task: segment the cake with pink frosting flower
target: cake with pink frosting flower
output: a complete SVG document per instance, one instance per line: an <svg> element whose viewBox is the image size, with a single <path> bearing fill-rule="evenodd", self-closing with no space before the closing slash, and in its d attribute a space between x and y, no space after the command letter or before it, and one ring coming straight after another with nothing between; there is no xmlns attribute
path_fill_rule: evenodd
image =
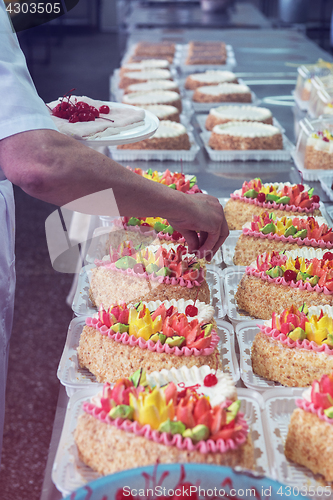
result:
<svg viewBox="0 0 333 500"><path fill-rule="evenodd" d="M260 330L255 337L252 345L251 354L253 372L261 377L292 387L307 387L322 376L332 374L333 366L333 307L325 306L308 307L304 304L299 309L293 305L279 314L273 313L271 320L262 325L258 325Z"/></svg>
<svg viewBox="0 0 333 500"><path fill-rule="evenodd" d="M254 215L251 222L246 223L243 227L242 232L236 244L234 256L233 260L235 265L250 265L256 258L260 254L266 252L290 250L296 250L300 247L306 247L321 248L329 250L333 249L333 235L332 228L328 227L326 220L322 217L290 217L286 215L278 219L273 212L264 211L259 215Z"/></svg>
<svg viewBox="0 0 333 500"><path fill-rule="evenodd" d="M254 456L252 440L248 430L248 426L240 409L241 402L238 400L229 375L218 372L196 371L195 383L191 382L194 372L187 372L186 384L174 373L164 370L162 386L158 375L147 379L144 371L140 369L130 376L119 379L113 387L105 383L102 392L83 404L83 414L79 417L74 436L81 460L99 473L104 475L135 467L159 463L197 462L202 463L211 463L233 467L237 466L252 469L254 465Z"/></svg>
<svg viewBox="0 0 333 500"><path fill-rule="evenodd" d="M301 307L305 303L309 306L319 306L324 305L333 306L333 252L320 248L311 248L307 247L294 250L290 250L280 253L274 252L261 254L247 267L238 287L235 297L238 307L254 317L262 319L270 319L273 313L279 313L288 308L293 304L297 307Z"/></svg>
<svg viewBox="0 0 333 500"><path fill-rule="evenodd" d="M265 183L264 185L258 177L249 181L244 181L242 188L231 193L230 198L226 204L224 212L230 230L241 230L244 224L252 220L253 215L259 215L264 210L270 212L274 212L276 217L291 216L317 216L321 215L319 208L320 197L312 193L314 189L302 184L278 183Z"/></svg>
<svg viewBox="0 0 333 500"><path fill-rule="evenodd" d="M171 301L140 302L134 305L114 305L107 309L101 306L97 315L86 319L86 323L81 334L78 350L78 359L81 366L87 368L95 375L98 382L114 382L121 376L129 376L135 370L141 367L150 372L167 368L186 366L186 367L207 365L213 368L221 367L220 351L218 345L220 340L216 330L216 324L213 318L215 308L200 301L171 300Z"/></svg>
<svg viewBox="0 0 333 500"><path fill-rule="evenodd" d="M210 303L210 294L208 285L205 279L205 270L194 254L188 254L186 248L182 245L163 244L158 246L150 245L143 249L137 249L130 243L123 247L121 256L110 248L110 255L100 260L95 261L96 267L92 269L90 279L90 288L89 293L92 303L99 308L102 304L107 310L112 304L127 303L135 303L142 300L149 301L154 300L189 299L202 301L208 304Z"/></svg>
<svg viewBox="0 0 333 500"><path fill-rule="evenodd" d="M326 482L333 482L332 448L333 436L333 374L323 375L320 379L313 382L311 387L304 392L302 398L296 400L297 409L294 410L289 424L288 433L285 446L285 454L288 459L309 469L315 474L321 474Z"/></svg>

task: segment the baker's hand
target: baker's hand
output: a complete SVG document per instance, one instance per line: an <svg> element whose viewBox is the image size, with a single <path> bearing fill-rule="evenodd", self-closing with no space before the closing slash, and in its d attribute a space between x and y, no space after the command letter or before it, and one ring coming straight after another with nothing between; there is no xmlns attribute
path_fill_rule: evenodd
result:
<svg viewBox="0 0 333 500"><path fill-rule="evenodd" d="M204 257L209 261L228 236L229 232L228 226L224 216L223 209L217 198L203 194L196 194L192 195L186 195L187 202L179 214L172 217L168 217L168 221L173 228L181 233L185 238L191 253L196 252L200 258Z"/></svg>

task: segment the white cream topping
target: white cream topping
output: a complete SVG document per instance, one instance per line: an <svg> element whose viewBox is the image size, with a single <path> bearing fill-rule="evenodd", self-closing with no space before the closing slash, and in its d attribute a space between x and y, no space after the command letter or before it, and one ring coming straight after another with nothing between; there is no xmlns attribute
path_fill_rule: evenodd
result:
<svg viewBox="0 0 333 500"><path fill-rule="evenodd" d="M186 307L190 305L194 305L194 300L188 300L180 299L178 300L173 299L169 301L157 301L143 302L151 312L156 310L163 302L167 310L172 306L176 307L179 313L185 314ZM195 306L198 310L198 314L195 316L198 319L199 323L204 322L209 322L213 319L214 313L214 307L200 301L196 301ZM189 316L186 315L189 321L193 321L194 317Z"/></svg>
<svg viewBox="0 0 333 500"><path fill-rule="evenodd" d="M229 123L216 125L213 129L213 132L220 135L229 135L239 137L249 137L249 138L273 136L277 134L281 134L280 130L274 126L257 122L227 122Z"/></svg>
<svg viewBox="0 0 333 500"><path fill-rule="evenodd" d="M156 138L167 138L176 137L186 133L186 128L182 124L172 121L168 120L164 120L159 123L159 126L155 134L151 137Z"/></svg>
<svg viewBox="0 0 333 500"><path fill-rule="evenodd" d="M142 108L153 113L155 115L160 119L161 119L172 114L179 113L178 109L176 107L169 105L143 105Z"/></svg>
<svg viewBox="0 0 333 500"><path fill-rule="evenodd" d="M233 81L237 79L236 75L232 72L228 71L212 70L210 70L203 73L193 74L192 74L188 77L195 81L207 83L210 82L217 82L215 83L224 82L228 82Z"/></svg>
<svg viewBox="0 0 333 500"><path fill-rule="evenodd" d="M161 79L169 79L172 77L170 71L168 70L161 69L158 69L154 70L146 70L142 71L130 72L125 73L125 76L131 79L144 80L144 81L148 80Z"/></svg>
<svg viewBox="0 0 333 500"><path fill-rule="evenodd" d="M145 82L142 83L132 84L128 86L127 90L131 92L147 91L156 90L172 90L177 88L177 83L173 81L169 80L154 80Z"/></svg>
<svg viewBox="0 0 333 500"><path fill-rule="evenodd" d="M198 88L197 90L201 93L212 95L228 94L243 93L250 93L250 89L248 86L239 84L229 83L222 83L218 85L203 86Z"/></svg>
<svg viewBox="0 0 333 500"><path fill-rule="evenodd" d="M333 114L333 106L331 105L326 105L324 109L323 115L324 114Z"/></svg>
<svg viewBox="0 0 333 500"><path fill-rule="evenodd" d="M157 385L162 386L169 382L173 382L177 385L183 382L187 388L188 387L199 384L200 386L197 390L198 394L203 394L209 397L211 405L214 406L222 403L227 399L234 399L238 396L233 381L230 375L219 370L215 373L215 371L210 369L207 365L199 367L194 366L189 369L188 367L184 366L178 369L173 368L169 370L164 369L159 372L156 371L146 375L149 385ZM216 374L218 380L217 384L211 387L204 386L204 378L209 374Z"/></svg>
<svg viewBox="0 0 333 500"><path fill-rule="evenodd" d="M167 68L169 67L169 63L167 60L163 59L148 59L140 62L134 63L128 63L123 65L122 68L124 68L130 70L141 70L153 68Z"/></svg>
<svg viewBox="0 0 333 500"><path fill-rule="evenodd" d="M183 390L183 384L187 387L201 385L197 389L198 394L202 394L208 396L210 400L210 405L215 406L220 404L227 400L233 400L237 399L237 391L233 381L230 375L219 370L217 371L212 370L206 365L199 367L193 366L190 369L184 366L179 369L172 368L171 370L164 369L159 372L156 371L146 375L147 382L151 388L157 386L161 387L172 381L177 386L179 391ZM209 374L215 374L218 380L217 384L211 387L204 386L204 378ZM91 402L98 407L101 407L102 390L95 395L91 398Z"/></svg>
<svg viewBox="0 0 333 500"><path fill-rule="evenodd" d="M322 259L323 255L328 251L327 249L308 247L303 247L298 249L286 251L285 254L287 257L291 257L296 260L296 257L303 257L306 259L314 259L312 258Z"/></svg>
<svg viewBox="0 0 333 500"><path fill-rule="evenodd" d="M135 92L128 94L124 95L123 102L129 104L156 104L175 101L180 99L180 95L176 92L172 91L163 91L155 90L157 91L145 92Z"/></svg>
<svg viewBox="0 0 333 500"><path fill-rule="evenodd" d="M315 150L322 151L329 153L333 153L333 141L325 141L321 138L314 138L310 136L309 136L307 140L307 146L313 147Z"/></svg>
<svg viewBox="0 0 333 500"><path fill-rule="evenodd" d="M309 313L308 316L310 317L314 315L319 316L320 316L322 310L323 312L323 314L333 318L333 307L328 305L323 305L321 306L311 306L307 309L309 309Z"/></svg>
<svg viewBox="0 0 333 500"><path fill-rule="evenodd" d="M272 114L270 110L266 108L257 107L253 106L218 106L220 107L210 109L210 114L218 118L224 119L228 119L242 121L262 121L272 117Z"/></svg>

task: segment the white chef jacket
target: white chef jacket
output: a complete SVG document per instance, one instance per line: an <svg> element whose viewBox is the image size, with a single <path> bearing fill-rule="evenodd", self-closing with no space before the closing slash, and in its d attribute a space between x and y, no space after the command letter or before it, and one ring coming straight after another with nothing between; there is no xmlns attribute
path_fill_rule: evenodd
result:
<svg viewBox="0 0 333 500"><path fill-rule="evenodd" d="M43 101L39 98L27 68L24 56L19 46L16 35L14 34L6 11L4 2L0 0L0 140L18 133L36 129L56 129ZM15 216L12 184L5 177L0 167L0 301L0 457L1 455L5 405L5 390L7 371L10 333L11 333L14 304L15 280L15 258L14 254Z"/></svg>

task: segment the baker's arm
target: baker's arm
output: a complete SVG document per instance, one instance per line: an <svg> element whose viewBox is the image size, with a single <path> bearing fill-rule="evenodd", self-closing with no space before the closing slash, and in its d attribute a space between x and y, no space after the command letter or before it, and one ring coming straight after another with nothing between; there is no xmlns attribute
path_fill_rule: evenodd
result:
<svg viewBox="0 0 333 500"><path fill-rule="evenodd" d="M191 251L200 249L200 255L209 250L215 253L229 233L222 208L217 199L203 194L187 195L137 175L105 156L64 135L52 130L34 130L13 135L0 141L0 165L6 176L12 183L20 187L31 196L61 206L87 195L112 188L115 196L119 211L122 216L159 216L167 219L172 226L184 235ZM200 232L199 239L195 231Z"/></svg>

